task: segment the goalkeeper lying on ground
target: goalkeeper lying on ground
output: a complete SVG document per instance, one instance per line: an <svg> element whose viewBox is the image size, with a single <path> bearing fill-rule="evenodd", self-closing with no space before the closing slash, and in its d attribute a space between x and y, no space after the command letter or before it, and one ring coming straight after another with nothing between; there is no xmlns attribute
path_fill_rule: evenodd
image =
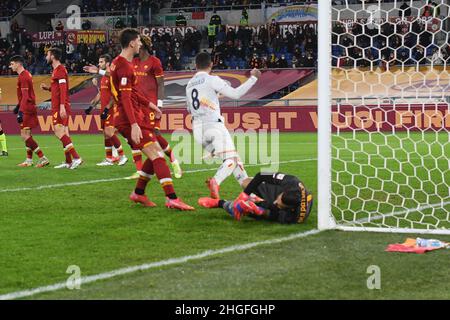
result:
<svg viewBox="0 0 450 320"><path fill-rule="evenodd" d="M297 177L280 173L259 173L253 178L248 178L243 184L244 190L235 201L230 201L208 198L200 198L198 202L201 206L208 208L222 208L230 214L234 219L239 220L246 215L256 219L264 219L277 222L284 224L301 223L307 219L311 211L313 203L312 195L308 191L303 184Z"/></svg>

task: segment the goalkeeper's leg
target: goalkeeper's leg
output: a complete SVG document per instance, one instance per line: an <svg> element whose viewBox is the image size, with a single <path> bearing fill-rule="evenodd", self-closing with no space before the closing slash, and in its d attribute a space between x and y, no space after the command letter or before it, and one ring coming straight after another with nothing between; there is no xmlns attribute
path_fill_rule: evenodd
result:
<svg viewBox="0 0 450 320"><path fill-rule="evenodd" d="M230 216L239 221L243 216L251 214L257 216L262 216L264 213L264 209L258 206L251 201L246 201L239 199L232 201L223 200L204 197L199 199L198 202L199 205L206 208L223 208Z"/></svg>

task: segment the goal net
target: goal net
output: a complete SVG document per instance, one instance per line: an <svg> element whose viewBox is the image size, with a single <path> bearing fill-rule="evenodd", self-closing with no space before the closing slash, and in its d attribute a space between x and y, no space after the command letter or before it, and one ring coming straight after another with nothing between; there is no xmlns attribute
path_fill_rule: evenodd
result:
<svg viewBox="0 0 450 320"><path fill-rule="evenodd" d="M327 0L319 2L319 21L327 14L329 23L319 24L319 203L319 224L320 229L334 228L348 230L450 234L450 79L449 75L450 55L450 24L448 0L420 1L396 1L388 2L343 0L325 4Z"/></svg>

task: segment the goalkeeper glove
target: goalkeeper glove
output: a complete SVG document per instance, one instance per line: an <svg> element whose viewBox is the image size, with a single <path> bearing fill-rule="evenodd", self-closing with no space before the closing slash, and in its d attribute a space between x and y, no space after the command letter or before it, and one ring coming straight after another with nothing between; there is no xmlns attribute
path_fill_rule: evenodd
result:
<svg viewBox="0 0 450 320"><path fill-rule="evenodd" d="M16 114L20 113L19 112L20 106L20 104L17 104L15 108L13 109L13 113Z"/></svg>
<svg viewBox="0 0 450 320"><path fill-rule="evenodd" d="M19 111L17 117L17 121L19 124L23 122L23 112Z"/></svg>
<svg viewBox="0 0 450 320"><path fill-rule="evenodd" d="M92 111L94 108L93 106L89 106L88 108L84 110L85 114L89 115Z"/></svg>
<svg viewBox="0 0 450 320"><path fill-rule="evenodd" d="M106 120L108 116L109 110L108 108L105 108L100 117L102 120Z"/></svg>

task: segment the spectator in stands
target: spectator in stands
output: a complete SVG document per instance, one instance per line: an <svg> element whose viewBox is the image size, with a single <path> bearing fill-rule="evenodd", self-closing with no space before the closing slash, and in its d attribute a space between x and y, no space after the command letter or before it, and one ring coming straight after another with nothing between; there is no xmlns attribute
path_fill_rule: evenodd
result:
<svg viewBox="0 0 450 320"><path fill-rule="evenodd" d="M404 2L400 7L401 10L403 10L402 14L399 16L402 16L402 18L406 17L410 17L411 15L411 9L407 2L405 0Z"/></svg>
<svg viewBox="0 0 450 320"><path fill-rule="evenodd" d="M225 63L223 59L220 59L218 64L216 66L217 69L222 70L228 69L228 67Z"/></svg>
<svg viewBox="0 0 450 320"><path fill-rule="evenodd" d="M256 69L260 69L261 67L261 60L259 58L257 53L254 53L252 59L250 61L249 65L251 69L256 68Z"/></svg>
<svg viewBox="0 0 450 320"><path fill-rule="evenodd" d="M125 28L125 24L123 20L120 18L118 18L115 24L115 28L117 29L121 29Z"/></svg>
<svg viewBox="0 0 450 320"><path fill-rule="evenodd" d="M84 19L82 24L81 26L82 30L90 30L91 28L91 23L88 19Z"/></svg>
<svg viewBox="0 0 450 320"><path fill-rule="evenodd" d="M282 55L278 62L277 67L280 68L288 68L288 63L285 57L285 55Z"/></svg>
<svg viewBox="0 0 450 320"><path fill-rule="evenodd" d="M56 31L60 31L60 32L64 31L64 26L61 20L59 20L55 28Z"/></svg>
<svg viewBox="0 0 450 320"><path fill-rule="evenodd" d="M177 17L176 18L176 26L187 26L187 22L186 18L183 14L182 11L179 11L179 13Z"/></svg>
<svg viewBox="0 0 450 320"><path fill-rule="evenodd" d="M243 26L248 26L249 24L249 16L247 11L245 7L244 7L242 11L242 13L240 21L240 25Z"/></svg>
<svg viewBox="0 0 450 320"><path fill-rule="evenodd" d="M216 10L214 8L213 15L211 16L210 23L210 24L215 25L215 26L220 27L222 23L221 17L217 14Z"/></svg>
<svg viewBox="0 0 450 320"><path fill-rule="evenodd" d="M208 36L209 48L213 48L215 40L216 40L216 34L217 26L214 24L212 24L211 21L207 28L208 32Z"/></svg>
<svg viewBox="0 0 450 320"><path fill-rule="evenodd" d="M73 54L75 50L75 49L72 43L70 42L69 41L66 45L66 55L67 59L72 60L73 58Z"/></svg>
<svg viewBox="0 0 450 320"><path fill-rule="evenodd" d="M54 31L53 27L50 20L46 22L46 31Z"/></svg>

